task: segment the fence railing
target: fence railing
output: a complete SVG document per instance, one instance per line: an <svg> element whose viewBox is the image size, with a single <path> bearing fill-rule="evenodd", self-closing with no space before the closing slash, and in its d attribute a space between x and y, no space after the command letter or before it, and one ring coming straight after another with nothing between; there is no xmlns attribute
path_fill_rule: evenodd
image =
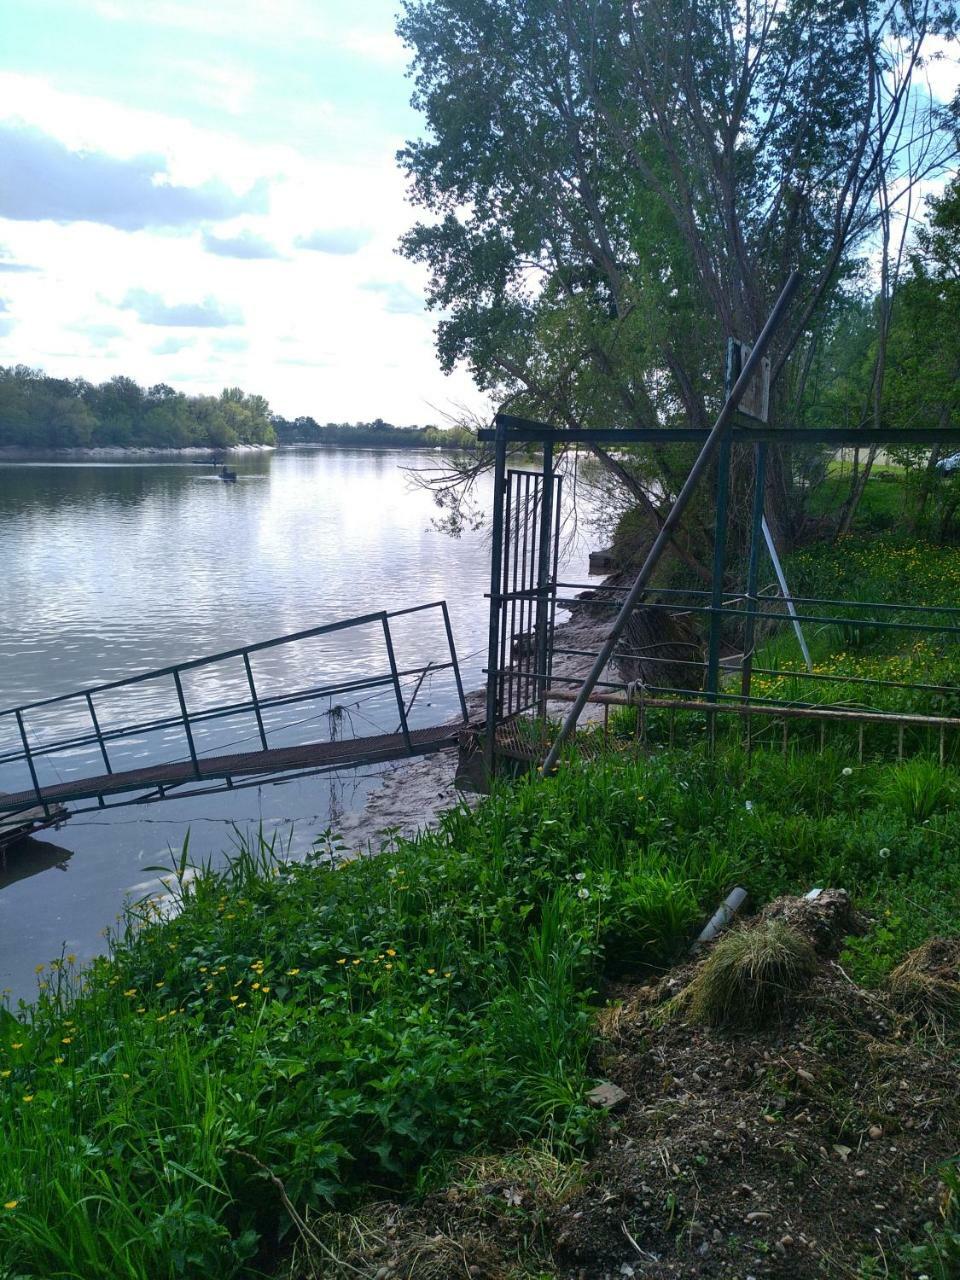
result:
<svg viewBox="0 0 960 1280"><path fill-rule="evenodd" d="M0 792L0 814L39 805L49 815L52 801L49 792L55 789L57 803L66 798L64 789L77 796L95 794L96 777L89 774L51 788L42 783L38 767L56 757L73 757L75 769L77 754L90 749L98 756L98 774L109 779L128 767L118 759L117 746L153 734L182 734L181 760L163 763L188 763L195 781L208 776L204 769L207 756L198 743L198 730L229 717L251 717L249 736L265 756L278 747L275 738L288 727L282 719L271 729L269 716L278 710L365 691L393 692L398 724L395 732L407 753L414 751L410 722L411 708L425 678L451 671L463 722L468 714L448 609L444 600L398 610L375 612L311 628L47 698L0 710L0 729L8 724L14 745L0 748L0 780L19 767L29 774L30 786L10 796ZM342 677L268 694L258 687L254 666L256 656L366 626L380 630L386 669L353 677ZM398 664L393 623L432 610L439 612L447 649L446 659L402 667ZM177 711L125 721L117 726L103 723L103 702L144 686L160 686L169 680ZM246 693L214 705L191 709L183 678L238 660L242 665ZM47 719L61 708L76 720L78 707L82 723L50 738L41 738L35 726L40 717ZM414 681L413 697L405 697L404 682Z"/></svg>

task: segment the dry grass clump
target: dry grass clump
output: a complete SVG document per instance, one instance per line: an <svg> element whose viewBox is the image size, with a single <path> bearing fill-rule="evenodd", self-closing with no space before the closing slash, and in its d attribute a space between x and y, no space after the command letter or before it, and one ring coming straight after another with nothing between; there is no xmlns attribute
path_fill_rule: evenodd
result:
<svg viewBox="0 0 960 1280"><path fill-rule="evenodd" d="M928 1023L957 1025L960 1021L960 938L931 938L906 956L903 962L892 971L889 978L890 989L898 1008Z"/></svg>
<svg viewBox="0 0 960 1280"><path fill-rule="evenodd" d="M789 1001L808 986L818 967L817 955L810 943L781 922L761 922L752 926L742 927L725 935L715 946L687 988L685 1003L689 1019L712 1026L757 1025L780 1013Z"/></svg>

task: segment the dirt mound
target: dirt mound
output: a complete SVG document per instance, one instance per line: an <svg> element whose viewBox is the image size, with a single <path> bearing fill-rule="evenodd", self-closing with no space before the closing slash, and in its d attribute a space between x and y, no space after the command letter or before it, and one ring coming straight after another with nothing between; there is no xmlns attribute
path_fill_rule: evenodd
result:
<svg viewBox="0 0 960 1280"><path fill-rule="evenodd" d="M832 895L818 908L799 899L781 900L737 933L774 934L796 928L808 959L788 1004L754 1027L693 1022L687 993L724 944L653 985L616 987L617 1005L597 1018L594 1074L624 1091L627 1099L606 1117L591 1161L567 1165L540 1151L466 1162L447 1188L409 1206L381 1208L379 1219L345 1233L340 1266L326 1253L316 1268L297 1273L297 1280L440 1280L527 1280L548 1276L553 1280L690 1280L839 1280L859 1276L912 1274L903 1257L938 1219L945 1198L938 1169L960 1146L960 1035L930 1035L905 1008L903 995L859 989L828 956L852 918L848 903ZM938 939L907 958L895 986L917 976L958 987L960 939Z"/></svg>
<svg viewBox="0 0 960 1280"><path fill-rule="evenodd" d="M866 930L865 922L853 906L848 894L843 889L824 889L814 898L787 896L776 899L765 907L760 914L759 920L763 922L780 922L807 940L821 957L834 957L838 955L847 936L863 934Z"/></svg>
<svg viewBox="0 0 960 1280"><path fill-rule="evenodd" d="M892 996L898 1008L930 1023L944 1023L955 1026L960 1024L960 938L933 938L911 953L890 975L889 984Z"/></svg>

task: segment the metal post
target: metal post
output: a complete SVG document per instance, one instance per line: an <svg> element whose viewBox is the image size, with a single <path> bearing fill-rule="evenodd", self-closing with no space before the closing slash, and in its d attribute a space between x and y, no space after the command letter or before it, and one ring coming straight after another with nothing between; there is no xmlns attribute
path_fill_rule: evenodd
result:
<svg viewBox="0 0 960 1280"><path fill-rule="evenodd" d="M674 504L664 522L594 664L544 761L543 770L545 774L553 769L566 740L574 729L584 706L607 664L634 609L641 599L678 523L723 437L731 417L765 354L768 346L800 283L800 273L793 272L787 282L716 420Z"/></svg>
<svg viewBox="0 0 960 1280"><path fill-rule="evenodd" d="M409 732L406 710L400 684L398 667L396 661L387 613L383 612L381 616L384 637L399 713L401 730L408 753L412 753L412 745Z"/></svg>
<svg viewBox="0 0 960 1280"><path fill-rule="evenodd" d="M744 702L750 699L755 638L757 603L757 587L764 506L766 459L768 447L764 441L756 445L755 485L746 591L746 604L747 610L744 632L744 652L741 673L741 695Z"/></svg>
<svg viewBox="0 0 960 1280"><path fill-rule="evenodd" d="M535 668L539 685L539 714L545 718L548 687L547 654L551 552L552 506L554 482L552 440L544 443L541 491L540 533L537 586L537 600L535 630Z"/></svg>
<svg viewBox="0 0 960 1280"><path fill-rule="evenodd" d="M764 516L761 521L762 531L781 591L791 617L793 625L808 671L813 672L812 660L804 636L793 599L790 592L771 532Z"/></svg>
<svg viewBox="0 0 960 1280"><path fill-rule="evenodd" d="M713 566L707 665L707 701L716 702L719 683L720 638L723 600L723 578L726 556L726 541L730 461L731 448L729 438L725 438L721 443L718 454L716 486L716 501ZM712 732L715 725L715 717L709 717Z"/></svg>
<svg viewBox="0 0 960 1280"><path fill-rule="evenodd" d="M199 779L201 775L194 741L191 729L179 671L174 668L173 673L184 728L187 740L195 777Z"/></svg>
<svg viewBox="0 0 960 1280"><path fill-rule="evenodd" d="M498 640L500 607L500 581L502 570L504 498L505 493L507 445L506 427L498 420L496 424L490 595L488 642L484 763L487 779L492 778L494 770L497 711Z"/></svg>
<svg viewBox="0 0 960 1280"><path fill-rule="evenodd" d="M257 723L261 743L264 751L269 750L268 744L253 675L248 652L243 652L243 660L251 694L253 707Z"/></svg>
<svg viewBox="0 0 960 1280"><path fill-rule="evenodd" d="M26 761L28 766L34 791L38 801L42 805L46 818L50 815L49 806L42 794L27 736L21 710L16 710L15 715L24 749Z"/></svg>
<svg viewBox="0 0 960 1280"><path fill-rule="evenodd" d="M455 645L447 604L444 599L440 604L458 694L464 724L468 723L469 717Z"/></svg>
<svg viewBox="0 0 960 1280"><path fill-rule="evenodd" d="M95 733L100 749L106 771L109 775L113 772L108 756L105 742L94 706L91 693L87 692L85 696Z"/></svg>

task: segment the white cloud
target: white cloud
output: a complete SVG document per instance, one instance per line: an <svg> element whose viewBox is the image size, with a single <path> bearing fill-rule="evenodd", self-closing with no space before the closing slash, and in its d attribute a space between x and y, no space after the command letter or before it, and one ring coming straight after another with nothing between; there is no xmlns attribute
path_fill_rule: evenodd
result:
<svg viewBox="0 0 960 1280"><path fill-rule="evenodd" d="M224 257L247 260L268 259L277 259L283 256L277 248L264 237L252 231L247 227L233 235L221 236L205 231L202 237L203 246L207 252Z"/></svg>
<svg viewBox="0 0 960 1280"><path fill-rule="evenodd" d="M362 228L341 227L341 228L318 229L306 234L298 236L295 241L297 247L310 251L336 255L351 255L356 253L372 239L372 232Z"/></svg>
<svg viewBox="0 0 960 1280"><path fill-rule="evenodd" d="M168 303L158 295L138 288L129 290L119 305L123 309L132 310L143 324L170 327L220 328L242 324L242 313L236 308L226 306L210 295L198 302L186 302Z"/></svg>

